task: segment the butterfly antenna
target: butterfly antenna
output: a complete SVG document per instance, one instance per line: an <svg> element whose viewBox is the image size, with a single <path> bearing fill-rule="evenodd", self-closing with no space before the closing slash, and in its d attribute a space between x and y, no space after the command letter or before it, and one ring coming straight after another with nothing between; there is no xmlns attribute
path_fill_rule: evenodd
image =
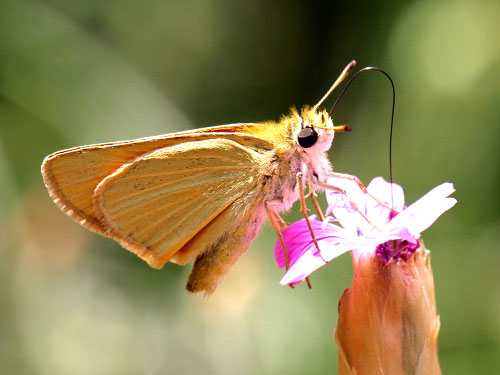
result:
<svg viewBox="0 0 500 375"><path fill-rule="evenodd" d="M320 105L321 105L324 100L328 98L328 97L331 93L347 76L350 72L355 66L357 61L353 60L352 61L348 63L341 74L334 83L328 91L322 98L313 108L315 112Z"/></svg>
<svg viewBox="0 0 500 375"><path fill-rule="evenodd" d="M389 80L391 84L393 95L391 115L390 130L389 153L390 183L391 181L391 196L393 200L392 187L393 180L392 163L392 146L393 130L395 107L395 102L396 98L395 87L393 81L387 72L379 68L375 67L365 67L357 72L349 81L346 85L329 112L329 116L331 117L336 107L345 94L347 90L356 78L362 73L368 71L378 71L385 75ZM391 205L394 206L394 204Z"/></svg>

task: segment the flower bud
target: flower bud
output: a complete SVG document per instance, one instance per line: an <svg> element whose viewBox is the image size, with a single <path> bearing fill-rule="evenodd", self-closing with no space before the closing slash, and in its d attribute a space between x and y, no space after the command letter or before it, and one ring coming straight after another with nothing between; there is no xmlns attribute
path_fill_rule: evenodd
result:
<svg viewBox="0 0 500 375"><path fill-rule="evenodd" d="M335 336L339 352L339 375L357 374L368 375L374 374L421 375L441 374L437 351L437 340L440 324L439 317L436 312L433 277L430 264L430 252L424 248L423 242L419 241L420 247L412 250L409 257L401 256L405 249L396 249L400 244L390 243L396 256L387 258L387 243L382 251L354 254L354 277L351 287L345 291L339 303L339 316Z"/></svg>

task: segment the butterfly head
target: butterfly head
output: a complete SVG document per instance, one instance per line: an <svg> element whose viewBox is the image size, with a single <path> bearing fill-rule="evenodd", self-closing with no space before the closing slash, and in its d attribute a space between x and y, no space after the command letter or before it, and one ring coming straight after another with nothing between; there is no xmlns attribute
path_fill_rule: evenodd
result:
<svg viewBox="0 0 500 375"><path fill-rule="evenodd" d="M317 111L306 106L302 111L299 117L300 125L297 130L295 136L297 145L306 152L310 152L314 150L316 152L324 152L330 149L334 137L335 131L350 131L349 126L334 126L331 118L328 113L324 110Z"/></svg>

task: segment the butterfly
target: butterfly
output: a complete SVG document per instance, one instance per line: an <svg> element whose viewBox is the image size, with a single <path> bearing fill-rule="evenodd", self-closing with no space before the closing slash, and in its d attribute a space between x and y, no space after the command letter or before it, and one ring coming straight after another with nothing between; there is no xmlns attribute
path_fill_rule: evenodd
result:
<svg viewBox="0 0 500 375"><path fill-rule="evenodd" d="M351 61L321 101L313 107L305 106L300 112L293 109L278 122L244 123L211 127L146 138L76 147L54 153L45 158L41 167L43 179L51 197L62 211L88 229L115 240L155 268L162 268L168 261L183 265L195 262L186 287L189 292L212 293L221 279L255 239L267 216L278 233L284 226L279 213L290 209L294 202L304 198L306 183L310 193L322 189L321 184L333 170L327 156L336 131L349 131L348 126L334 126L330 114L318 107L342 81L356 63Z"/></svg>

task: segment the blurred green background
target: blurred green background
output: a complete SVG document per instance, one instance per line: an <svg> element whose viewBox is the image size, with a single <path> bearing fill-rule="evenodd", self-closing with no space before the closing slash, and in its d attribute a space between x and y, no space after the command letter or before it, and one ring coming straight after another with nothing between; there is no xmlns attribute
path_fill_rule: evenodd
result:
<svg viewBox="0 0 500 375"><path fill-rule="evenodd" d="M190 268L168 264L158 272L114 242L79 227L55 207L45 190L39 170L43 157L58 150L79 145L148 136L219 124L277 119L291 107L317 103L350 59L356 59L359 67L370 65L387 69L396 83L397 95L393 154L394 180L404 186L409 204L437 185L448 180L456 185L458 204L423 235L428 248L432 250L438 309L441 317L440 360L444 374L494 374L500 366L499 200L500 112L500 4L497 0L401 1L388 2L368 1L192 1L0 0L0 268L2 277L0 285L0 372L7 374L313 374L336 373L337 353L333 339L339 297L350 284L353 268L348 254L312 275L313 289L279 287L282 272L276 268L273 257L275 233L267 226L210 299L190 295L183 290ZM389 82L378 73L366 73L356 81L336 111L335 122L352 124L353 133L337 135L330 156L337 171L358 175L366 184L377 175L388 177L388 143L391 94ZM292 221L299 217L297 206L285 220Z"/></svg>

